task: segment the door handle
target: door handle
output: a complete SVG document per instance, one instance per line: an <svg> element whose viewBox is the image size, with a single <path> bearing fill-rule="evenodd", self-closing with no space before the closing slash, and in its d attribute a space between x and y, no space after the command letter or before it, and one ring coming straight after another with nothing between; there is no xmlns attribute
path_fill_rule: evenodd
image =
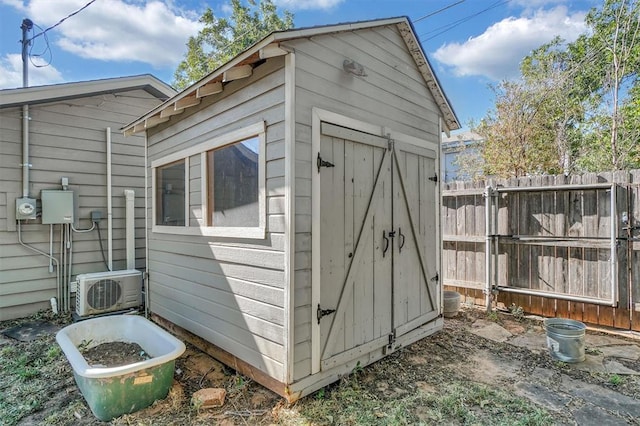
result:
<svg viewBox="0 0 640 426"><path fill-rule="evenodd" d="M402 235L401 229L400 227L398 231L400 239L399 246L399 253L401 253L401 251L405 243L405 237L403 233Z"/></svg>
<svg viewBox="0 0 640 426"><path fill-rule="evenodd" d="M382 256L383 254L383 259L389 247L389 240L386 236L386 232L387 231L383 230L383 239L385 243L384 246Z"/></svg>

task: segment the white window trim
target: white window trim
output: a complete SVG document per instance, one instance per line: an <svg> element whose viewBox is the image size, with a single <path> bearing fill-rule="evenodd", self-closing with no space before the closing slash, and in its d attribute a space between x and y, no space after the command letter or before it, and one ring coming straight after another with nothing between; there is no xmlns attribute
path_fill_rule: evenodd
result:
<svg viewBox="0 0 640 426"><path fill-rule="evenodd" d="M153 221L152 232L179 235L197 235L204 236L261 239L266 239L266 123L262 121L222 135L175 153L166 156L151 162L152 174L152 209ZM259 214L259 223L257 227L218 227L209 225L208 211L207 152L219 147L244 140L255 136L259 137L259 193L258 198ZM184 160L189 164L189 158L198 154L201 158L201 183L200 188L202 192L200 209L203 215L199 226L190 226L190 193L185 194L185 204L187 211L185 226L168 226L156 225L156 201L155 196L156 174L156 168L175 161ZM188 189L189 175L189 168L185 167L186 186Z"/></svg>

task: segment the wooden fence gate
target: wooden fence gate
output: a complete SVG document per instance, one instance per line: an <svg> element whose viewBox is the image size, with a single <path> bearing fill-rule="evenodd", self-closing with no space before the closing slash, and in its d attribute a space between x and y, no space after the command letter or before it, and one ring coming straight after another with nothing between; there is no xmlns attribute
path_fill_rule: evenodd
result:
<svg viewBox="0 0 640 426"><path fill-rule="evenodd" d="M497 294L497 302L509 307L513 304L528 312L550 317L554 316L574 319L588 323L630 330L640 331L640 171L633 171L572 176L545 176L478 182L457 182L444 185L442 211L444 285L461 292L470 301L485 305L487 294Z"/></svg>

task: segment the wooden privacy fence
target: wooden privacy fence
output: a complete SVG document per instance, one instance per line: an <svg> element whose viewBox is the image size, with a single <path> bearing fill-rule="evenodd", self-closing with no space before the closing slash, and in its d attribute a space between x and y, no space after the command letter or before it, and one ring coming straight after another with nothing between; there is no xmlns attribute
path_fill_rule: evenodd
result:
<svg viewBox="0 0 640 426"><path fill-rule="evenodd" d="M456 182L444 184L442 206L443 262L444 285L462 293L466 300L481 304L490 303L491 297L508 307L514 304L528 312L550 317L556 316L622 329L640 331L640 170L574 176L544 176L472 182Z"/></svg>

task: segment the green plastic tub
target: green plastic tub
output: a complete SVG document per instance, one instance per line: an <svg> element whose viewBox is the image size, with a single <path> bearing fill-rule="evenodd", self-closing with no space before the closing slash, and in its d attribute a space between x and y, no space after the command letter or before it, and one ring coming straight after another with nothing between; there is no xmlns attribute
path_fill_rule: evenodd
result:
<svg viewBox="0 0 640 426"><path fill-rule="evenodd" d="M166 398L173 381L175 361L185 350L184 343L143 317L132 315L121 315L96 318L69 325L58 332L56 338L72 367L76 383L94 415L102 421L108 421L119 416L137 411L150 405L155 401ZM77 347L82 346L89 348L108 342L138 343L151 358L147 360L117 367L101 367L89 365Z"/></svg>

